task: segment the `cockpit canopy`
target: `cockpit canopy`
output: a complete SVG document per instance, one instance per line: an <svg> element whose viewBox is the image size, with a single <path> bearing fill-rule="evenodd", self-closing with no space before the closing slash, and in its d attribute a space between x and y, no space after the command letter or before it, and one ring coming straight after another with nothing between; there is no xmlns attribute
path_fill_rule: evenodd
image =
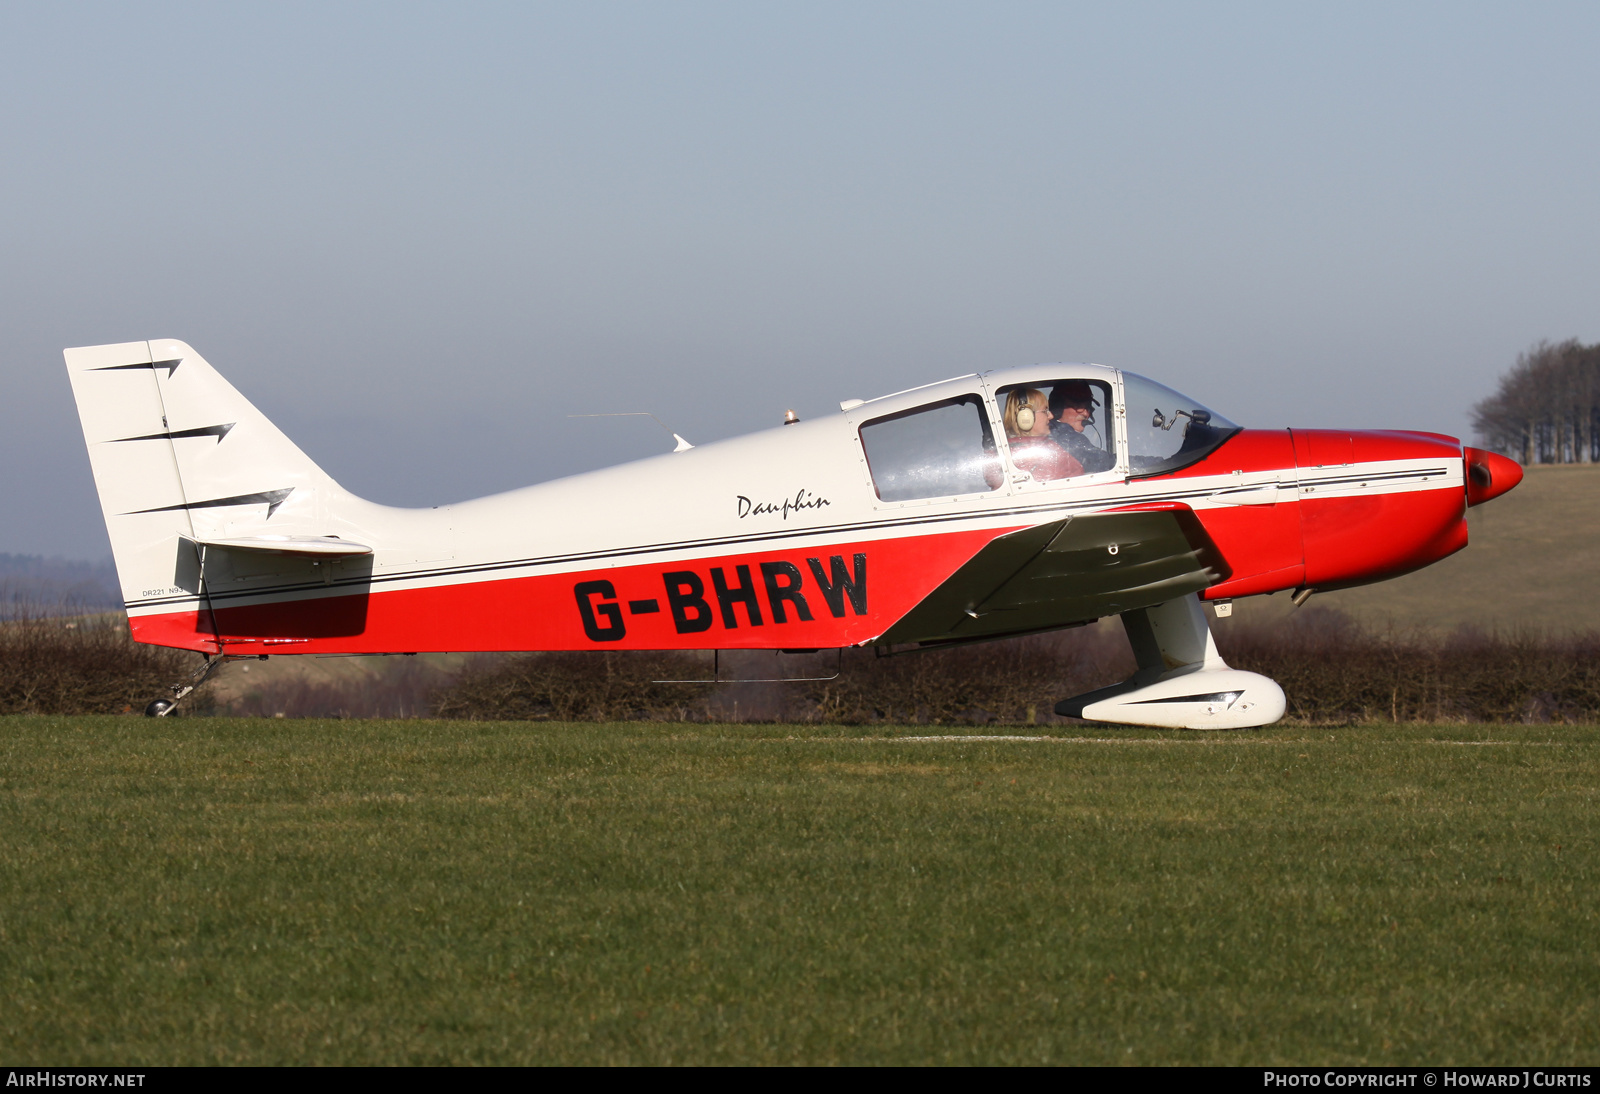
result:
<svg viewBox="0 0 1600 1094"><path fill-rule="evenodd" d="M871 418L858 428L873 486L882 502L901 502L1000 492L1010 482L1015 490L1161 475L1200 461L1240 428L1192 399L1139 375L1091 366L1054 366L1055 372L1028 379L1020 369L991 377L1004 382L992 388L978 377L938 386L943 392L928 391L928 401Z"/></svg>

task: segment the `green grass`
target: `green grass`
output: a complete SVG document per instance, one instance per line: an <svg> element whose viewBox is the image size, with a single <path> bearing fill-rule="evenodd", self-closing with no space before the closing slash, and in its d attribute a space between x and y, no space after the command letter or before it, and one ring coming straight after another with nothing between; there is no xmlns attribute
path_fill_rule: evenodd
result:
<svg viewBox="0 0 1600 1094"><path fill-rule="evenodd" d="M1288 728L1220 735L1085 730L1083 741L905 741L918 729L9 717L0 720L0 1057L17 1064L390 1063L1600 1063L1596 820L1600 730L1590 726Z"/></svg>

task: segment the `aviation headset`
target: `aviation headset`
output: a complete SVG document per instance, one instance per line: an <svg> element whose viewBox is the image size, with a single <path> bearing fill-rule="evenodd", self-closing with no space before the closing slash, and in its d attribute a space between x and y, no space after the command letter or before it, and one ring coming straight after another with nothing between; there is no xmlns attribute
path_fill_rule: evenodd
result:
<svg viewBox="0 0 1600 1094"><path fill-rule="evenodd" d="M1034 389L1024 388L1017 388L1008 393L1007 398L1008 413L1010 413L1018 431L1025 435L1031 432L1038 421L1039 412L1032 405L1029 394L1038 394ZM1017 406L1014 412L1009 409L1013 406Z"/></svg>

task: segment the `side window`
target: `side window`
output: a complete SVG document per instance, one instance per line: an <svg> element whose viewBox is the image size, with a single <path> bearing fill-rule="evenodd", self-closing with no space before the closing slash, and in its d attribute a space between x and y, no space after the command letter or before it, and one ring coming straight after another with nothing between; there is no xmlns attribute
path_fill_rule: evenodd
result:
<svg viewBox="0 0 1600 1094"><path fill-rule="evenodd" d="M863 423L859 432L878 498L890 502L987 492L1000 488L1002 481L997 450L981 396L972 394Z"/></svg>
<svg viewBox="0 0 1600 1094"><path fill-rule="evenodd" d="M1003 387L996 393L1013 465L1039 482L1052 482L1112 470L1116 464L1113 430L1110 425L1111 389L1106 382L1064 378Z"/></svg>

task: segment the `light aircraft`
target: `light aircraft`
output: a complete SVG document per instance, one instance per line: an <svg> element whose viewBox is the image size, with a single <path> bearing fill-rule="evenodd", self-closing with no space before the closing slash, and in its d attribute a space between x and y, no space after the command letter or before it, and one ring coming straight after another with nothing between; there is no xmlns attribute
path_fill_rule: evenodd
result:
<svg viewBox="0 0 1600 1094"><path fill-rule="evenodd" d="M1059 702L1056 712L1099 722L1205 729L1262 726L1282 717L1286 697L1272 679L1228 667L1215 647L1202 602L1224 615L1235 597L1353 587L1421 568L1467 545L1465 510L1513 488L1523 473L1513 461L1432 432L1247 429L1147 378L1098 364L1049 364L984 372L840 406L840 412L698 447L681 440L675 452L454 505L411 510L377 505L344 491L186 343L160 339L64 351L135 640L207 654L197 678L146 711L161 715L223 660L274 655L610 649L809 651L870 645L887 654L1049 631L1119 614L1139 665L1127 682Z"/></svg>

